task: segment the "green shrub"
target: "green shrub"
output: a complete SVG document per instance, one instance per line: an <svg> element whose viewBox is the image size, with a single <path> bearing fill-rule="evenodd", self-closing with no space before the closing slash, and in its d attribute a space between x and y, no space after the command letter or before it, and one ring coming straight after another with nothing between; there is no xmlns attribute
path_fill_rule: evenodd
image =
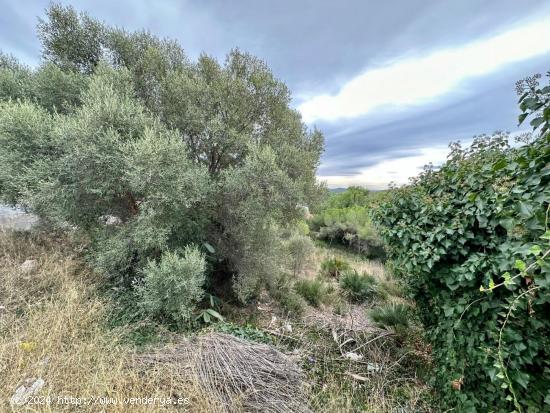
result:
<svg viewBox="0 0 550 413"><path fill-rule="evenodd" d="M390 303L374 308L369 311L369 316L378 326L400 330L406 329L409 325L411 314L411 309L409 305L401 303Z"/></svg>
<svg viewBox="0 0 550 413"><path fill-rule="evenodd" d="M190 321L197 304L201 301L204 293L202 287L204 283L206 264L204 256L196 247L186 247L181 255L168 251L163 254L159 262L150 260L143 270L143 283L137 287L141 306L146 314L159 319L166 319L181 326Z"/></svg>
<svg viewBox="0 0 550 413"><path fill-rule="evenodd" d="M350 300L361 302L373 298L378 295L378 283L374 277L365 273L361 274L354 270L350 271L347 271L340 277L339 282L341 288Z"/></svg>
<svg viewBox="0 0 550 413"><path fill-rule="evenodd" d="M298 220L295 225L294 227L295 231L297 234L306 236L309 235L310 231L309 227L306 221L304 220Z"/></svg>
<svg viewBox="0 0 550 413"><path fill-rule="evenodd" d="M343 272L351 270L351 267L348 262L335 257L324 259L321 264L321 270L320 268L321 275L334 278L338 278Z"/></svg>
<svg viewBox="0 0 550 413"><path fill-rule="evenodd" d="M305 299L294 290L290 289L284 294L280 295L278 301L281 307L289 316L298 318L304 313L306 305Z"/></svg>
<svg viewBox="0 0 550 413"><path fill-rule="evenodd" d="M433 358L437 367L434 383L439 389L444 405L457 411L548 411L550 407L548 397L550 385L550 330L549 305L550 267L546 253L550 251L549 213L550 209L550 135L547 131L521 146L509 147L509 134L497 133L491 137L477 137L468 149L454 143L447 162L438 169L428 168L410 186L395 190L376 212L376 217L395 263L395 269L404 281L415 300L433 350ZM539 87L536 78L520 84L522 120L529 114L533 114L532 127L541 129L550 115L550 86ZM450 384L461 382L460 392Z"/></svg>
<svg viewBox="0 0 550 413"><path fill-rule="evenodd" d="M322 303L326 303L328 296L331 292L329 287L327 286L325 282L319 279L308 280L308 279L297 280L294 286L296 292L306 300L310 304L316 307Z"/></svg>
<svg viewBox="0 0 550 413"><path fill-rule="evenodd" d="M286 242L286 246L289 258L288 263L294 275L295 275L303 271L306 267L312 263L315 250L315 245L309 236L294 234Z"/></svg>
<svg viewBox="0 0 550 413"><path fill-rule="evenodd" d="M309 221L311 228L320 239L337 242L348 246L356 252L372 258L385 258L382 242L371 220L370 211L372 199L367 189L351 187L345 191L337 194L331 194L319 212L312 217Z"/></svg>
<svg viewBox="0 0 550 413"><path fill-rule="evenodd" d="M268 285L270 296L276 301L277 301L281 308L290 316L299 318L304 312L306 305L304 298L295 291L292 286L292 278L287 274L283 274L273 278Z"/></svg>

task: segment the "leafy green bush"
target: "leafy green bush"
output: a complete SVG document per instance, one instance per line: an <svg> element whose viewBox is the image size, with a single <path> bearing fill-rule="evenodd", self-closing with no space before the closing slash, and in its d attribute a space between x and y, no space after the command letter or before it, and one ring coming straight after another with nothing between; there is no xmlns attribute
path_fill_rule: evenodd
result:
<svg viewBox="0 0 550 413"><path fill-rule="evenodd" d="M203 254L195 247L186 247L181 255L168 251L163 254L159 262L150 260L143 270L143 284L138 286L139 303L148 315L161 319L165 318L179 325L183 325L190 320L197 305L203 297L204 292L202 288L205 280L206 263Z"/></svg>
<svg viewBox="0 0 550 413"><path fill-rule="evenodd" d="M310 280L306 279L302 279L297 281L294 285L296 292L306 300L310 304L317 307L322 303L326 303L328 296L331 292L329 288L323 280L317 279Z"/></svg>
<svg viewBox="0 0 550 413"><path fill-rule="evenodd" d="M281 307L289 316L298 318L304 313L306 305L304 298L300 295L293 289L289 289L286 293L280 294L276 296Z"/></svg>
<svg viewBox="0 0 550 413"><path fill-rule="evenodd" d="M350 271L347 271L340 277L339 282L341 288L350 299L354 301L363 301L374 298L378 293L378 283L374 277L365 273L361 274L354 270Z"/></svg>
<svg viewBox="0 0 550 413"><path fill-rule="evenodd" d="M332 277L333 278L337 278L343 273L351 269L349 263L336 257L333 257L322 260L320 272L322 276Z"/></svg>
<svg viewBox="0 0 550 413"><path fill-rule="evenodd" d="M411 309L409 305L401 303L392 303L386 304L374 308L369 311L369 316L375 323L381 327L392 328L398 330L402 330L408 327L409 325L411 314Z"/></svg>
<svg viewBox="0 0 550 413"><path fill-rule="evenodd" d="M396 262L395 268L403 278L414 297L433 349L433 354L437 368L436 382L446 405L459 411L550 411L548 392L550 385L550 331L549 304L550 266L547 258L550 251L549 213L550 195L550 134L542 134L521 147L509 148L506 134L498 133L491 137L477 137L470 148L465 149L454 143L448 161L438 170L428 169L410 186L394 191L390 199L376 211L376 219L383 227L382 233ZM532 101L522 102L522 109L537 116L550 116L550 101L541 97L546 93L531 82L534 93L542 98L534 107ZM544 123L537 120L532 126L537 129Z"/></svg>

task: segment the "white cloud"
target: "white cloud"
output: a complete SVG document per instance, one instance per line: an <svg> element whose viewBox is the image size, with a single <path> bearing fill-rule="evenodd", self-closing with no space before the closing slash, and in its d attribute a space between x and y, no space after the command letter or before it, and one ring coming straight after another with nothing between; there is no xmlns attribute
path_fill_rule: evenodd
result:
<svg viewBox="0 0 550 413"><path fill-rule="evenodd" d="M550 52L550 17L524 25L492 37L470 43L460 47L441 50L422 57L399 59L377 68L371 68L344 84L336 95L321 95L312 97L301 104L298 108L306 122L310 123L317 120L331 121L362 116L383 105L416 105L425 103L456 88L462 80L492 72L505 65L524 60Z"/></svg>
<svg viewBox="0 0 550 413"><path fill-rule="evenodd" d="M319 176L320 181L326 181L329 187L347 187L352 185L365 186L370 189L386 189L391 181L399 185L407 183L410 177L416 176L420 172L422 167L430 162L436 165L442 164L446 159L449 149L445 144L440 146L420 149L420 154L414 156L383 160L376 164L362 169L360 173L352 176Z"/></svg>

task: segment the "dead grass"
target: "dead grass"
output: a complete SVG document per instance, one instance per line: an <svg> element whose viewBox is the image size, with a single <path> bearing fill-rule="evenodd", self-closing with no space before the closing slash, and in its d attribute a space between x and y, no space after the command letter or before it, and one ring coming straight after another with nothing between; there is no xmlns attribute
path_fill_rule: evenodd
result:
<svg viewBox="0 0 550 413"><path fill-rule="evenodd" d="M402 339L387 331L381 330L360 331L352 330L310 330L308 332L308 346L302 350L307 354L307 370L311 384L311 405L314 410L320 412L367 412L371 413L402 412L420 412L429 413L437 411L431 404L431 391L418 376L419 368L429 362L429 356L420 342L417 346L412 342L404 343ZM414 342L414 336L407 339Z"/></svg>
<svg viewBox="0 0 550 413"><path fill-rule="evenodd" d="M0 411L51 412L151 412L164 411L217 412L224 411L223 398L216 400L200 378L199 369L183 369L176 363L143 363L143 356L123 338L129 333L122 328L113 329L106 326L106 316L112 303L98 293L103 281L85 267L72 245L63 239L18 233L0 233L0 356ZM316 310L301 321L278 320L279 328L273 323L274 315L259 302L257 312L270 324L265 328L275 332L275 340L280 348L293 347L295 360L301 363L309 383L308 400L314 412L433 412L429 405L430 391L416 375L429 358L420 340L417 346L371 325L363 319L365 307L353 306L336 321L328 318L329 308ZM17 388L28 378L43 378L45 385L37 396L50 397L51 403L11 407L9 401ZM393 281L382 265L344 256L357 270L364 269L383 282ZM59 404L58 396L85 399L89 397L107 397L120 403L105 405ZM230 357L209 372L213 387L224 382L226 364L234 360ZM155 404L126 404L125 399L132 398L159 398ZM29 258L37 261L36 269L26 273L20 265ZM160 405L168 399L188 398L188 403L179 405ZM353 361L345 355L350 352L356 353L361 359ZM318 254L335 254L334 250L321 250Z"/></svg>
<svg viewBox="0 0 550 413"><path fill-rule="evenodd" d="M69 411L95 412L104 411L113 412L178 411L211 412L218 410L200 391L192 377L183 378L169 366L144 370L133 363L134 350L120 341L124 331L105 329L105 313L110 304L97 295L98 286L101 281L81 264L80 260L71 253L72 249L65 240L52 240L41 236L6 232L0 235L0 358L0 411L60 412ZM35 404L18 407L9 405L9 400L16 390L27 378L42 378L45 383ZM90 397L109 397L118 400L117 404L101 405L75 405ZM126 404L124 398L158 397L156 404ZM27 273L21 269L21 263L30 258L37 260L37 268ZM169 398L190 398L187 404L160 406ZM60 403L59 397L74 397L73 404Z"/></svg>
<svg viewBox="0 0 550 413"><path fill-rule="evenodd" d="M431 368L429 350L421 337L421 331L415 327L402 334L376 327L368 315L367 309L390 303L411 303L405 298L401 287L383 263L365 259L353 253L318 242L315 257L315 267L305 278L312 278L316 276L324 259L334 257L344 260L357 272L366 273L374 277L381 291L376 297L361 304L348 303L336 300L332 305L315 308L309 307L300 321L294 321L292 336L298 344L294 349L300 354L311 385L310 402L313 409L319 412L369 412L373 413L394 412L438 412L434 406L432 390L423 381ZM326 280L333 283L337 297L342 295L336 280Z"/></svg>
<svg viewBox="0 0 550 413"><path fill-rule="evenodd" d="M304 391L302 370L289 357L269 345L247 341L228 334L213 332L188 339L181 340L176 344L141 355L139 359L147 366L156 367L167 364L181 369L182 376L189 375L198 377L203 391L219 402L219 412L234 413L243 412L260 412L277 413L281 412L296 413L310 413Z"/></svg>

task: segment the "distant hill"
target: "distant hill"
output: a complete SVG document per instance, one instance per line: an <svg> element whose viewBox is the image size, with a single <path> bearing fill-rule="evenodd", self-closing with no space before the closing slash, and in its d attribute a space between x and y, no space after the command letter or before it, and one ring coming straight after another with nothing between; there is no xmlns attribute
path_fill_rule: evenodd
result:
<svg viewBox="0 0 550 413"><path fill-rule="evenodd" d="M344 192L349 188L340 187L338 188L329 188L329 191L333 193L339 193ZM387 191L387 189L368 189L370 193L371 192L380 192Z"/></svg>

